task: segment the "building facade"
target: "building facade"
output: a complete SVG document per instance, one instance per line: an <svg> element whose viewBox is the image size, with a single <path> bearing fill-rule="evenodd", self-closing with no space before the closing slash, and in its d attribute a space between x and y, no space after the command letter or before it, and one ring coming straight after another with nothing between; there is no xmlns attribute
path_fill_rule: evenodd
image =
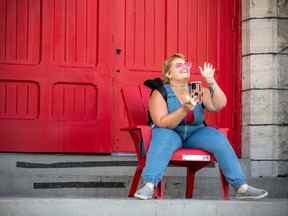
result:
<svg viewBox="0 0 288 216"><path fill-rule="evenodd" d="M182 52L197 65L203 63L208 55L214 65L220 68L219 82L224 88L230 101L228 108L218 115L209 116L209 121L213 124L233 128L232 143L237 152L247 163L252 176L288 176L288 8L288 0L228 0L194 1L186 0L164 1L120 1L68 1L33 1L33 5L27 1L10 1L0 0L1 5L0 58L0 142L1 152L24 152L97 153L130 152L134 149L127 141L130 137L119 129L128 122L120 93L121 86L142 83L145 78L161 75L161 64L164 57L175 52ZM193 40L188 38L194 34ZM242 87L238 83L242 81Z"/></svg>
<svg viewBox="0 0 288 216"><path fill-rule="evenodd" d="M284 0L242 0L242 19L241 23L242 27L242 108L243 112L242 125L242 157L250 160L251 164L251 176L287 176L288 172L288 77L288 1Z"/></svg>

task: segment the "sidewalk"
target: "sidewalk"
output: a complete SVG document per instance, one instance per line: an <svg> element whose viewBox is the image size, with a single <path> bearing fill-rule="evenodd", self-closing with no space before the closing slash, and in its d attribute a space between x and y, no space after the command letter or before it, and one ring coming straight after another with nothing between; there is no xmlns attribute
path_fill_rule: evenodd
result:
<svg viewBox="0 0 288 216"><path fill-rule="evenodd" d="M258 201L238 201L232 200L228 201L210 200L194 200L178 199L152 200L146 201L131 199L100 199L90 198L86 199L72 198L9 198L0 198L0 215L3 216L58 216L94 216L98 215L105 216L117 216L121 215L126 216L163 216L183 216L189 215L202 216L206 215L213 216L222 216L227 215L232 216L288 216L288 199L269 199Z"/></svg>

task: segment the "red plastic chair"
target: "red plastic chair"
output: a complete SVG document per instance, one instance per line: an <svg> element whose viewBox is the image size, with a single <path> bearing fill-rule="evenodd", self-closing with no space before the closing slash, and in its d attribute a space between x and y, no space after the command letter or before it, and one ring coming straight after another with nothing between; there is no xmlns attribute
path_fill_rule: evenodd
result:
<svg viewBox="0 0 288 216"><path fill-rule="evenodd" d="M148 113L148 103L150 92L150 90L144 86L130 86L122 89L122 93L123 99L127 113L129 125L129 127L121 129L130 133L134 142L137 158L137 166L129 191L128 197L132 197L137 189L146 160L145 155L149 147L151 139L152 129L147 125L148 119L147 115ZM194 180L196 172L202 168L210 164L214 164L216 161L212 154L199 149L195 149L179 148L173 155L169 163L178 166L187 167L186 186L186 198L192 198L194 185ZM229 199L229 186L221 170L219 170L221 176L222 194L224 199ZM155 198L163 198L164 190L164 184L163 179L158 185L155 191ZM220 130L227 136L228 129L223 128L218 130Z"/></svg>

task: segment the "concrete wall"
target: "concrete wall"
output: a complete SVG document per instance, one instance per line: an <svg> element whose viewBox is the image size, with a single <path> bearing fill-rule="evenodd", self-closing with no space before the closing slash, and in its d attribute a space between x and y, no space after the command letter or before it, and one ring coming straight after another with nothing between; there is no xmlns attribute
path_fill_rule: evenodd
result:
<svg viewBox="0 0 288 216"><path fill-rule="evenodd" d="M251 176L288 176L288 0L242 0L242 101L243 105L242 136L242 142L243 146L242 150L243 157L251 159Z"/></svg>

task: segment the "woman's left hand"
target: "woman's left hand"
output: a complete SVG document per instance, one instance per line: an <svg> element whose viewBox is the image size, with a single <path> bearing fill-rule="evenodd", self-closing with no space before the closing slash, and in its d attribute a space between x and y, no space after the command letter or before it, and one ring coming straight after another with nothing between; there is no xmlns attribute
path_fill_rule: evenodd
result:
<svg viewBox="0 0 288 216"><path fill-rule="evenodd" d="M205 62L204 65L203 69L200 65L199 68L201 72L201 75L205 78L207 82L213 80L214 78L215 69L212 64L208 63Z"/></svg>

